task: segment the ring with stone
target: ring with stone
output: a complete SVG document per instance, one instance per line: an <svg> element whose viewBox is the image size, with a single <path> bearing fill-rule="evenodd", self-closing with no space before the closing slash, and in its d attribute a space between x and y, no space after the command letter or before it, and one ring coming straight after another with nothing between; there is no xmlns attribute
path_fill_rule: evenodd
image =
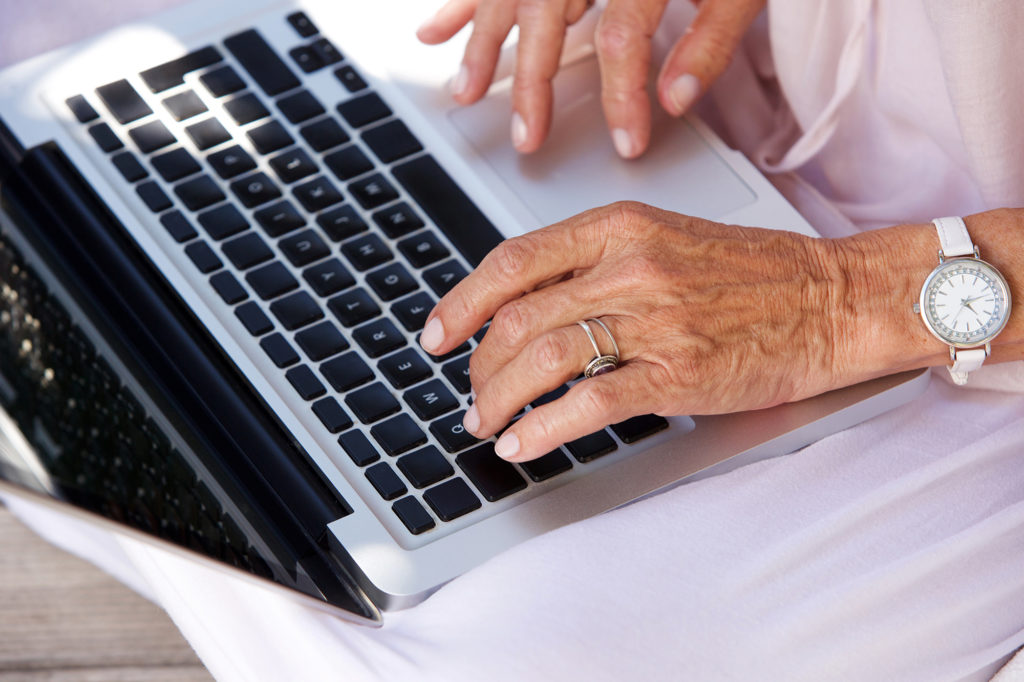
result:
<svg viewBox="0 0 1024 682"><path fill-rule="evenodd" d="M590 378L613 371L618 367L620 356L617 344L609 329L600 319L591 318L577 321L577 324L585 331L595 353L595 357L588 362L583 373L586 378ZM589 323L595 323L602 328L612 345L613 354L606 354L600 349Z"/></svg>

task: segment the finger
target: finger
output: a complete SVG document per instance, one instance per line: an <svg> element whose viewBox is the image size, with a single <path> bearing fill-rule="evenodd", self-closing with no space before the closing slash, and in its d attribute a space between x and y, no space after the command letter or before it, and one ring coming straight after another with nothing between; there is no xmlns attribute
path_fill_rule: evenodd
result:
<svg viewBox="0 0 1024 682"><path fill-rule="evenodd" d="M728 66L739 43L748 28L764 7L766 0L705 0L699 6L698 12L689 30L675 45L665 60L659 75L657 89L660 103L670 114L678 116L686 112L700 96Z"/></svg>
<svg viewBox="0 0 1024 682"><path fill-rule="evenodd" d="M495 444L495 453L510 461L526 461L543 455L564 443L593 433L610 424L619 422L636 415L660 411L655 391L651 391L651 365L640 360L635 360L610 373L581 381L573 386L566 395L552 402L531 410L503 433Z"/></svg>
<svg viewBox="0 0 1024 682"><path fill-rule="evenodd" d="M602 100L606 119L617 153L624 158L633 158L640 155L647 147L650 137L650 103L646 88L651 59L651 39L661 19L667 0L611 0L600 19L596 35L596 45L601 74Z"/></svg>
<svg viewBox="0 0 1024 682"><path fill-rule="evenodd" d="M505 0L481 0L477 6L473 21L473 30L467 42L460 71L452 83L452 93L457 102L464 105L473 103L485 94L492 81L503 44L515 23L516 13L516 3Z"/></svg>
<svg viewBox="0 0 1024 682"><path fill-rule="evenodd" d="M606 240L614 233L615 216L622 215L613 206L585 212L549 227L507 240L496 247L486 256L479 266L442 298L428 316L420 342L425 351L436 355L442 354L456 347L479 329L506 303L536 289L539 284L582 269L588 269L598 262L604 252ZM613 229L603 229L608 221Z"/></svg>
<svg viewBox="0 0 1024 682"><path fill-rule="evenodd" d="M488 437L503 428L522 407L580 375L595 357L614 354L615 346L598 323L590 322L589 326L594 337L593 344L582 326L577 323L553 329L533 339L516 355L484 381L473 380L477 398L467 414L464 424L469 431L480 438ZM604 315L601 320L609 329L614 337L618 329L615 318Z"/></svg>
<svg viewBox="0 0 1024 682"><path fill-rule="evenodd" d="M438 44L449 40L471 20L478 4L478 0L450 0L419 27L416 33L419 40L427 44Z"/></svg>

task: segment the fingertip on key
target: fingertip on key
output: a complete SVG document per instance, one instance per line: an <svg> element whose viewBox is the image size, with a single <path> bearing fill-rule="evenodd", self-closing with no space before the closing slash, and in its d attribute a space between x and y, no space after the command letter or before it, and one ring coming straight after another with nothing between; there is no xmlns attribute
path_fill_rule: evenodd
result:
<svg viewBox="0 0 1024 682"><path fill-rule="evenodd" d="M429 353L434 354L441 346L444 340L445 332L443 324L439 318L435 317L427 323L420 338L420 346Z"/></svg>
<svg viewBox="0 0 1024 682"><path fill-rule="evenodd" d="M520 450L520 443L518 438L515 433L508 431L499 438L496 442L494 448L496 454L503 459L509 460L515 458L518 454Z"/></svg>

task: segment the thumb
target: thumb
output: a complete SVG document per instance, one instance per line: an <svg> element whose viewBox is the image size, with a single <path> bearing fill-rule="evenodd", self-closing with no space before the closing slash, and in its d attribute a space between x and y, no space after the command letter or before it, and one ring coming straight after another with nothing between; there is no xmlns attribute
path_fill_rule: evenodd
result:
<svg viewBox="0 0 1024 682"><path fill-rule="evenodd" d="M702 0L695 18L684 36L676 43L663 64L657 86L659 101L666 111L675 116L684 114L727 67L740 41L752 22L764 8L767 0Z"/></svg>

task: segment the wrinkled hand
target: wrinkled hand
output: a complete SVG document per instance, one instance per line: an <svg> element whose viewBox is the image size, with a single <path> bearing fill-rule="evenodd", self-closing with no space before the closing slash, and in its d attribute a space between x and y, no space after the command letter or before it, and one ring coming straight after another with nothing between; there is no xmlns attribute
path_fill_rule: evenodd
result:
<svg viewBox="0 0 1024 682"><path fill-rule="evenodd" d="M538 150L550 130L552 111L552 79L557 71L566 29L581 18L593 0L450 0L418 30L418 37L428 45L445 42L472 20L473 26L461 67L453 83L453 95L460 104L474 103L485 94L492 80L502 44L513 26L518 24L520 33L513 87L512 141L520 153ZM602 76L602 104L615 148L624 159L640 156L650 143L651 107L646 88L651 61L651 41L669 0L609 0L597 26L596 45ZM672 115L681 116L726 68L741 37L764 6L766 0L694 0L699 3L698 14L686 34L680 38L666 58L657 81L659 103Z"/></svg>
<svg viewBox="0 0 1024 682"><path fill-rule="evenodd" d="M489 254L478 267L441 300L430 315L420 342L428 352L439 354L455 348L493 317L490 328L470 360L470 379L477 396L464 421L466 429L481 439L497 433L529 402L579 375L595 353L577 319L599 318L606 323L621 349L622 364L615 371L578 382L561 398L530 411L504 433L495 447L499 455L517 461L538 457L561 444L638 414L711 414L764 407L817 394L837 385L833 343L834 279L827 242L792 233L722 225L633 203L622 203L586 212L556 225L505 241ZM607 349L608 341L595 324L595 339Z"/></svg>

